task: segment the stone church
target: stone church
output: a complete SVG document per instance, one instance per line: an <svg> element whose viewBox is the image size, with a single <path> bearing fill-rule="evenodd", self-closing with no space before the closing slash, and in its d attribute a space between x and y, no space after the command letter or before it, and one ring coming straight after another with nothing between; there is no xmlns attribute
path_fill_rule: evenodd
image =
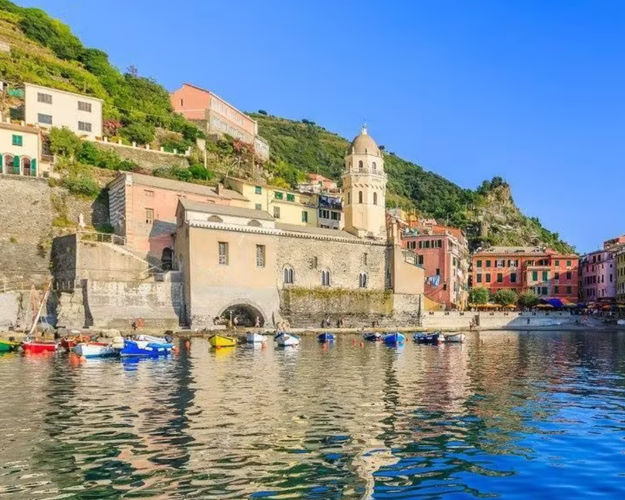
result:
<svg viewBox="0 0 625 500"><path fill-rule="evenodd" d="M240 324L253 324L257 321L270 328L286 318L295 327L318 326L321 319L342 320L346 326L369 326L374 322L382 325L415 324L421 313L424 276L422 268L416 265L414 254L401 249L397 225L385 212L386 177L383 157L376 143L364 128L352 142L346 154L343 177L344 231L283 223L265 211L197 202L180 199L176 213L175 258L183 279L185 323L195 329L212 325L215 318L236 316Z"/></svg>

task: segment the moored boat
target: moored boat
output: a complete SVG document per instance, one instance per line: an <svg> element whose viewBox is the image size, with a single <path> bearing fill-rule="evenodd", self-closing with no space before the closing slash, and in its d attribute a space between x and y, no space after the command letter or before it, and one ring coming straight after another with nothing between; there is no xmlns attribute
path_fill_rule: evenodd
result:
<svg viewBox="0 0 625 500"><path fill-rule="evenodd" d="M55 341L36 340L25 340L22 344L22 349L26 352L36 354L36 353L53 352L57 349L57 345Z"/></svg>
<svg viewBox="0 0 625 500"><path fill-rule="evenodd" d="M70 352L77 344L82 343L88 342L92 339L86 335L76 335L74 336L63 337L60 341L60 347Z"/></svg>
<svg viewBox="0 0 625 500"><path fill-rule="evenodd" d="M232 347L236 346L237 342L235 338L222 335L215 334L209 338L209 342L211 346L215 348L228 347Z"/></svg>
<svg viewBox="0 0 625 500"><path fill-rule="evenodd" d="M363 336L364 340L372 342L379 342L383 340L382 334L377 332L373 332L371 333L364 333Z"/></svg>
<svg viewBox="0 0 625 500"><path fill-rule="evenodd" d="M85 358L108 357L119 355L119 350L114 348L112 344L100 342L86 342L77 344L73 349L76 354Z"/></svg>
<svg viewBox="0 0 625 500"><path fill-rule="evenodd" d="M318 341L322 343L327 343L336 341L335 340L335 335L331 333L327 332L325 332L318 335Z"/></svg>
<svg viewBox="0 0 625 500"><path fill-rule="evenodd" d="M266 340L265 336L259 333L253 332L248 332L246 336L246 341L249 343L264 343L267 341Z"/></svg>
<svg viewBox="0 0 625 500"><path fill-rule="evenodd" d="M124 343L123 347L119 352L120 356L125 357L154 357L165 356L171 353L173 346L171 343L165 342L154 342L150 340L143 340L139 339L124 339Z"/></svg>
<svg viewBox="0 0 625 500"><path fill-rule="evenodd" d="M278 345L283 347L294 346L299 345L300 341L299 337L295 336L295 335L284 332L279 332L274 338Z"/></svg>
<svg viewBox="0 0 625 500"><path fill-rule="evenodd" d="M465 339L465 334L463 333L456 333L454 334L449 334L444 336L444 341L447 343L463 343Z"/></svg>
<svg viewBox="0 0 625 500"><path fill-rule="evenodd" d="M430 334L422 333L416 333L413 335L413 339L416 343L423 344L437 344L443 341L443 335L439 332L434 332Z"/></svg>
<svg viewBox="0 0 625 500"><path fill-rule="evenodd" d="M16 350L19 347L20 343L15 341L11 340L0 339L0 353L3 352L8 352Z"/></svg>
<svg viewBox="0 0 625 500"><path fill-rule="evenodd" d="M383 340L385 344L390 345L402 345L405 341L405 336L399 332L395 332L384 336Z"/></svg>

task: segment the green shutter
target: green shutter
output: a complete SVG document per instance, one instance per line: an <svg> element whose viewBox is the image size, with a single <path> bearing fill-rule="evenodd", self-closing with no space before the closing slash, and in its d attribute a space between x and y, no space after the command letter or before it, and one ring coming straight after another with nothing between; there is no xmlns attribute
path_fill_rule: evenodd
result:
<svg viewBox="0 0 625 500"><path fill-rule="evenodd" d="M14 156L13 159L13 173L15 174L19 174L20 172L20 157L18 156Z"/></svg>
<svg viewBox="0 0 625 500"><path fill-rule="evenodd" d="M0 174L3 173L3 155L0 154Z"/></svg>
<svg viewBox="0 0 625 500"><path fill-rule="evenodd" d="M36 159L32 159L31 162L30 171L31 169L31 176L37 176L37 161Z"/></svg>

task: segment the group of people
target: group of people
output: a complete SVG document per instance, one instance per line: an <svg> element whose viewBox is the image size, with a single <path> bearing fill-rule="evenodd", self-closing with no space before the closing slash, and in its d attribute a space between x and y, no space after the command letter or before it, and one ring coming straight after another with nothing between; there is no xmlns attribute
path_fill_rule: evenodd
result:
<svg viewBox="0 0 625 500"><path fill-rule="evenodd" d="M327 318L322 319L321 323L321 327L323 328L327 328L332 326L331 324L331 320L329 316L325 317ZM344 326L344 322L343 318L339 318L336 322L336 327L339 328L343 328Z"/></svg>

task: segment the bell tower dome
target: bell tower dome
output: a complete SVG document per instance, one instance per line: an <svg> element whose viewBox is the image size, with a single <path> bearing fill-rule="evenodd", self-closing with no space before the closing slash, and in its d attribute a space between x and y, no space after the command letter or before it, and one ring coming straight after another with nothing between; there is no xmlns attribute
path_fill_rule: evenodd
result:
<svg viewBox="0 0 625 500"><path fill-rule="evenodd" d="M384 170L384 161L381 153L375 141L368 133L366 125L363 125L360 134L354 138L345 157L345 167L343 175L345 230L359 237L367 237L379 239L385 239L387 235L385 213L386 174Z"/></svg>

